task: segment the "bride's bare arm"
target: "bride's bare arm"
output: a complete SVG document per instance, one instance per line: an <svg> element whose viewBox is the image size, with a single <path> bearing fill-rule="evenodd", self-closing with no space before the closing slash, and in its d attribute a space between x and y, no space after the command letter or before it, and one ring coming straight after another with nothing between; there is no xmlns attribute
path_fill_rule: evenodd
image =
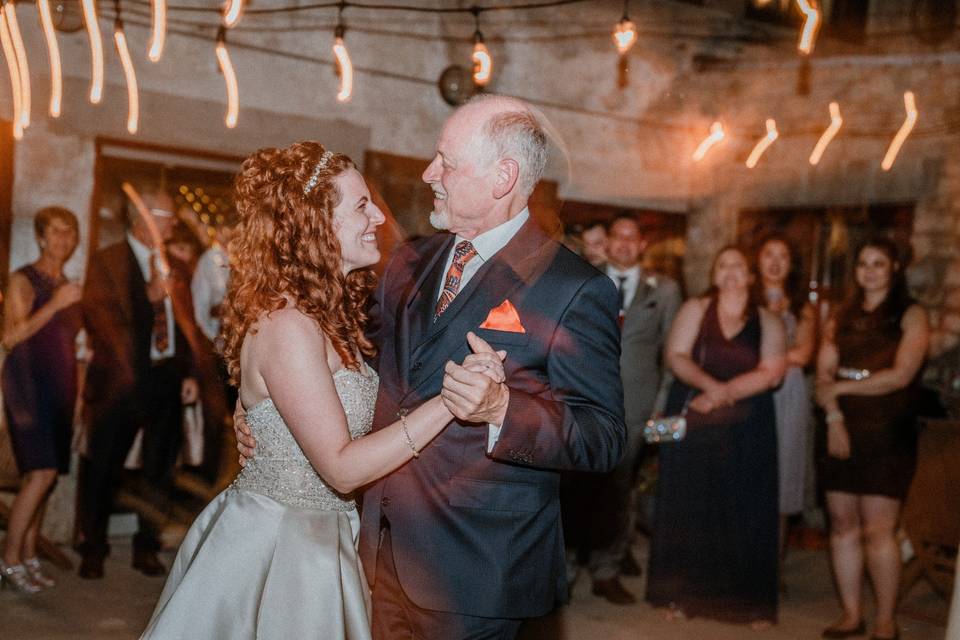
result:
<svg viewBox="0 0 960 640"><path fill-rule="evenodd" d="M351 440L344 411L337 393L328 360L329 345L313 320L293 310L283 310L261 322L256 341L255 366L266 385L267 392L309 460L325 482L340 492L347 493L392 471L411 459L414 453L404 434L401 420L359 439ZM405 417L405 426L413 445L418 451L428 444L453 418L438 396L424 403Z"/></svg>

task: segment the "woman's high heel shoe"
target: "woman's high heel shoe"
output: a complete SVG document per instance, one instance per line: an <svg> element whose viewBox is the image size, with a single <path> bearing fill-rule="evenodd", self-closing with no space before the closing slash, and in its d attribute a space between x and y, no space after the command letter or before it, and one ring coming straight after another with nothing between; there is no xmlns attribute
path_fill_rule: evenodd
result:
<svg viewBox="0 0 960 640"><path fill-rule="evenodd" d="M34 594L40 591L42 588L33 583L25 567L21 564L9 566L0 561L0 587L7 587L8 585L15 590L27 594Z"/></svg>
<svg viewBox="0 0 960 640"><path fill-rule="evenodd" d="M23 565L32 581L37 585L43 588L50 588L55 586L56 582L48 575L44 573L38 557L24 559Z"/></svg>

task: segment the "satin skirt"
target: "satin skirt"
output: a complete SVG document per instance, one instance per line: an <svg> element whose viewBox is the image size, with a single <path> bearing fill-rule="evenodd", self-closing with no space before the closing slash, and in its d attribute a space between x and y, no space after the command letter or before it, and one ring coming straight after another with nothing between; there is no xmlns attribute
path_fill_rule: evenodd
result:
<svg viewBox="0 0 960 640"><path fill-rule="evenodd" d="M218 495L197 518L184 539L158 603L142 638L159 640L200 639L208 640L279 639L370 640L370 594L356 550L359 521L356 510L345 512L305 509L288 506L261 494L230 488Z"/></svg>

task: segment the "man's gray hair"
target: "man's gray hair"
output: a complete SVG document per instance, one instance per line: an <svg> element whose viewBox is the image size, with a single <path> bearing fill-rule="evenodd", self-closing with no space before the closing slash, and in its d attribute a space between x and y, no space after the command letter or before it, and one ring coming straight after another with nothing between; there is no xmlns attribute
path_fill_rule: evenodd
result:
<svg viewBox="0 0 960 640"><path fill-rule="evenodd" d="M511 107L516 103L516 108L511 108L495 114L486 121L482 132L489 146L488 151L494 156L491 160L511 158L519 163L518 187L524 195L529 195L542 176L547 162L548 150L546 133L534 113L524 107L521 101L494 95L481 95L470 101L471 103L491 101L499 101Z"/></svg>

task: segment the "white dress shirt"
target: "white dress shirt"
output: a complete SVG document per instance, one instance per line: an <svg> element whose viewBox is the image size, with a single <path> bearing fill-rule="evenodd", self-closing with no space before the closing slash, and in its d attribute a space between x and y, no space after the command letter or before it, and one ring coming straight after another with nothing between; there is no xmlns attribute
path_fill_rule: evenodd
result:
<svg viewBox="0 0 960 640"><path fill-rule="evenodd" d="M221 318L211 313L212 309L222 304L225 295L230 272L227 254L220 245L216 244L207 249L201 256L191 282L191 290L194 307L195 318L199 326L208 339L214 342L219 333L221 325Z"/></svg>
<svg viewBox="0 0 960 640"><path fill-rule="evenodd" d="M462 290L479 269L510 241L529 218L529 210L525 207L517 216L479 235L470 241L477 254L467 262L464 267L458 292ZM487 452L491 452L499 437L502 427L491 423L488 427L488 441ZM457 234L444 266L444 281L453 261L454 251L457 244L466 239ZM443 281L435 296L438 301L443 290Z"/></svg>
<svg viewBox="0 0 960 640"><path fill-rule="evenodd" d="M169 296L165 296L164 301L167 323L168 345L166 351L160 352L156 349L154 337L151 333L151 361L156 362L175 355L175 323L172 302ZM134 253L145 283L149 283L151 272L150 261L158 259L156 252L136 239L129 231L126 236L129 245ZM157 264L157 269L161 268Z"/></svg>
<svg viewBox="0 0 960 640"><path fill-rule="evenodd" d="M622 284L623 294L623 306L620 312L624 312L630 307L639 285L642 275L642 270L639 264L624 270L619 269L610 264L606 265L606 273L617 287L619 291L621 286L620 282L622 277L624 279Z"/></svg>

